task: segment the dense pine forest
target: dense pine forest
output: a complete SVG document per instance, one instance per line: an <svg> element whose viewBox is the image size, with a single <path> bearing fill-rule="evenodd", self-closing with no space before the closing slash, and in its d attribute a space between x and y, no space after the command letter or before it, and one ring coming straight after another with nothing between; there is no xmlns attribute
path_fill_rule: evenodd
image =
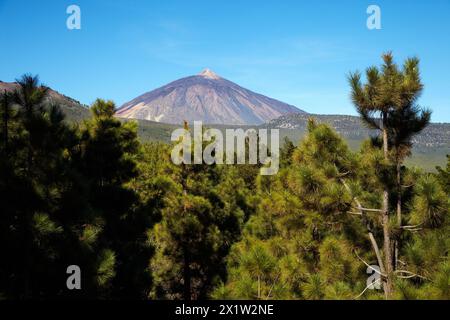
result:
<svg viewBox="0 0 450 320"><path fill-rule="evenodd" d="M297 145L287 139L282 143L279 173L272 176L260 176L258 165L174 165L170 160L171 144L141 142L137 138L137 122L120 122L114 115L116 107L113 102L99 99L89 108L93 117L77 124L66 121L59 106L46 103L47 89L36 76L25 75L18 80L19 88L13 92L0 92L0 192L2 196L0 220L0 299L213 299L450 299L450 156L446 167L431 173L403 164L411 152L413 138L429 124L431 112L418 106L417 101L423 89L417 58L407 59L401 66L395 63L391 54L384 54L381 67L369 67L364 75L358 72L349 74L349 93L362 121L378 134L365 142L358 152L351 151L342 137L325 124L309 120L306 135ZM66 286L67 266L78 265L81 271L81 290L69 290ZM373 275L375 280L370 286L366 279Z"/></svg>

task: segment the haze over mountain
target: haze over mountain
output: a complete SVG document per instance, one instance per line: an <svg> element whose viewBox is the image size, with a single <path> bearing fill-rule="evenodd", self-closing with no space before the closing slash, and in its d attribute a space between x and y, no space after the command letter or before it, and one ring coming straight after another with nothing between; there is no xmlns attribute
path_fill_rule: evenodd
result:
<svg viewBox="0 0 450 320"><path fill-rule="evenodd" d="M155 90L146 93L126 103L117 110L116 115L123 118L147 120L175 124L181 124L185 120L189 122L200 121L210 124L252 125L261 124L288 113L306 113L293 106L251 91L221 77L209 69L206 69L199 74L177 80Z"/></svg>

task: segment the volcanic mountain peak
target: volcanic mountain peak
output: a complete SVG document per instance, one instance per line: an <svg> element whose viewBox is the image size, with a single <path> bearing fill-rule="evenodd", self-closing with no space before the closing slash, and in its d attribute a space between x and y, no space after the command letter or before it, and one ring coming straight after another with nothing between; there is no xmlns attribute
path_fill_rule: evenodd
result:
<svg viewBox="0 0 450 320"><path fill-rule="evenodd" d="M200 74L199 72L199 76L202 76L209 79L212 79L217 80L222 78L213 71L207 68L205 68Z"/></svg>
<svg viewBox="0 0 450 320"><path fill-rule="evenodd" d="M209 69L205 69L200 74L179 79L157 89L143 94L121 106L116 112L116 116L124 118L141 119L174 124L182 124L185 120L189 122L200 121L209 124L250 125L261 124L287 113L304 112L293 106L251 91L221 77Z"/></svg>

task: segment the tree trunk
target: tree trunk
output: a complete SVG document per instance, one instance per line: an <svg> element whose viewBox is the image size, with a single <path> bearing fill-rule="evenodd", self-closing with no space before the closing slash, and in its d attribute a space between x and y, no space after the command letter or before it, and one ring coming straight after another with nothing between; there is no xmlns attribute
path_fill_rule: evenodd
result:
<svg viewBox="0 0 450 320"><path fill-rule="evenodd" d="M378 265L382 274L386 274L386 269L385 269L381 253L377 242L374 236L369 223L368 222L366 215L359 200L355 197L354 196L354 201L356 202L358 209L362 217L363 223L365 226L368 232L368 236L377 259ZM343 178L341 181L348 192L351 193L351 190ZM387 290L388 291L386 287L386 282L383 282L383 288L386 295Z"/></svg>
<svg viewBox="0 0 450 320"><path fill-rule="evenodd" d="M399 232L401 232L402 220L402 200L401 179L401 164L400 160L397 160L396 170L397 178L397 225L399 229ZM398 239L397 239L394 244L395 248L394 264L394 268L397 269L398 267L399 248L400 244Z"/></svg>
<svg viewBox="0 0 450 320"><path fill-rule="evenodd" d="M386 290L385 294L387 299L390 299L393 289L392 277L393 273L392 260L392 256L391 251L392 249L390 237L389 220L389 213L388 208L389 196L386 190L383 193L383 205L382 222L383 226L384 246L384 252L386 275Z"/></svg>
<svg viewBox="0 0 450 320"><path fill-rule="evenodd" d="M389 191L386 186L384 186L382 208L382 219L383 231L384 243L383 247L385 263L386 275L386 280L385 291L386 299L390 299L392 297L393 289L393 268L392 249L390 236L389 217ZM387 162L388 158L388 135L386 127L384 125L387 116L385 112L383 115L383 144L384 158Z"/></svg>

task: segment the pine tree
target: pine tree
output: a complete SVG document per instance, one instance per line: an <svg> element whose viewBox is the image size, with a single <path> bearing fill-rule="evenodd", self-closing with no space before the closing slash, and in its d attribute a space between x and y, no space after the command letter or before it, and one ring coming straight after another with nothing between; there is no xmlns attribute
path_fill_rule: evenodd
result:
<svg viewBox="0 0 450 320"><path fill-rule="evenodd" d="M352 198L341 182L341 175L352 177L357 176L348 172L356 171L357 165L356 159L342 140L327 126L309 121L307 136L292 153L291 165L284 167L275 177L258 177L258 194L259 198L257 211L249 220L243 232L243 239L233 246L228 259L228 281L215 290L212 297L221 298L275 299L300 299L347 298L356 296L354 289L363 286L364 273L358 272L363 266L353 252L354 248L365 251L369 245L360 226L348 212L351 208Z"/></svg>
<svg viewBox="0 0 450 320"><path fill-rule="evenodd" d="M82 129L79 153L75 155L75 165L84 178L85 201L88 205L81 227L82 238L90 239L89 250L85 250L87 261L87 266L85 274L88 282L92 282L93 293L106 297L145 297L149 282L149 276L146 268L149 249L145 242L146 234L151 225L150 218L137 207L138 199L134 191L126 185L137 175L136 161L139 150L137 138L136 124L132 122L122 123L114 117L115 107L113 102L99 99L90 107L94 118L86 123L86 127Z"/></svg>
<svg viewBox="0 0 450 320"><path fill-rule="evenodd" d="M26 298L55 295L55 287L59 252L58 248L63 230L59 222L58 205L61 194L61 187L65 182L66 163L65 152L75 132L64 123L64 117L57 106L48 105L46 101L47 89L39 84L38 78L26 75L19 80L17 90L2 101L9 100L10 105L3 105L3 131L2 149L8 156L1 159L1 192L8 200L2 211L2 234L5 238L3 251L10 257L0 265L1 273L5 278L1 281L5 295L18 298Z"/></svg>
<svg viewBox="0 0 450 320"><path fill-rule="evenodd" d="M448 249L450 245L450 219L450 201L448 196L434 176L430 174L424 174L419 179L414 188L414 195L412 201L412 211L408 219L409 226L405 226L411 235L409 242L402 257L402 267L397 272L399 276L397 298L402 299L443 299L448 300L450 296L450 259L448 255Z"/></svg>
<svg viewBox="0 0 450 320"><path fill-rule="evenodd" d="M400 231L402 227L402 190L401 167L406 156L410 154L412 137L424 129L429 122L431 113L427 110L423 111L416 104L423 87L420 79L419 68L419 60L415 58L407 59L401 71L394 62L392 53L383 54L383 64L381 70L375 67L368 68L366 72L367 83L363 85L361 81L360 73L352 73L349 78L352 90L352 99L362 119L368 126L381 132L383 147L384 160L387 166L393 163L396 173L397 221L397 227ZM385 290L386 295L389 299L393 293L393 274L396 268L399 246L398 239L392 240L392 231L390 227L389 190L389 181L384 181L385 187L383 191L382 213L383 235L384 240L383 244L384 264L386 277Z"/></svg>
<svg viewBox="0 0 450 320"><path fill-rule="evenodd" d="M295 146L291 140L287 137L285 137L283 143L283 144L280 150L280 167L283 168L288 166L291 165L292 161L292 155L295 149Z"/></svg>
<svg viewBox="0 0 450 320"><path fill-rule="evenodd" d="M171 165L165 175L170 178L164 199L164 206L161 212L161 221L155 225L153 232L153 244L155 248L155 254L151 261L154 283L152 294L153 298L183 299L188 300L206 298L220 279L224 279L226 275L225 264L224 260L232 243L236 241L240 233L243 222L251 208L249 200L249 192L237 169L218 165L203 164L193 165L183 164L179 166Z"/></svg>

